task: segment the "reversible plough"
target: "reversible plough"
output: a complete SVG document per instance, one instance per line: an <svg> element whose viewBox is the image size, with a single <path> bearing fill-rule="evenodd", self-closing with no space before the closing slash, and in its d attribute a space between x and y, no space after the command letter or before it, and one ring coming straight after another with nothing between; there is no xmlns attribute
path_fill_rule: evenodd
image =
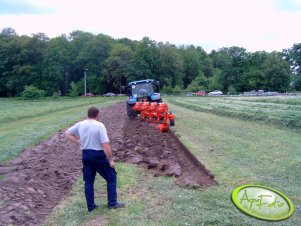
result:
<svg viewBox="0 0 301 226"><path fill-rule="evenodd" d="M155 127L160 129L162 133L163 132L167 132L169 130L169 126L174 126L174 122L175 116L170 112L169 111L168 105L165 103L161 103L144 101L140 101L135 103L134 108L133 106L132 110L140 114L141 121L142 120L146 120L151 123L160 123Z"/></svg>

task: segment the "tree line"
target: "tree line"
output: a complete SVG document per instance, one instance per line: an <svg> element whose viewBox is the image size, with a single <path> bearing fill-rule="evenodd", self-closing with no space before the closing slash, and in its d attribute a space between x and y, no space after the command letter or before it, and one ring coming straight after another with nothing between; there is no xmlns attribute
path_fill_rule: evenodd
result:
<svg viewBox="0 0 301 226"><path fill-rule="evenodd" d="M189 91L194 92L200 90L212 91L217 89L226 92L240 92L254 90L261 90L285 92L292 90L301 90L301 44L295 44L290 49L286 49L281 52L271 52L259 51L252 53L248 52L243 48L234 46L211 51L208 55L201 47L192 45L186 46L178 46L168 43L157 42L146 37L139 41L131 40L126 38L116 39L104 34L94 34L82 31L74 31L69 34L53 38L49 38L43 33L19 36L13 28L3 28L0 34L0 96L4 97L11 96L20 96L26 86L33 86L44 91L46 95L69 95L72 89L77 88L80 93L84 93L84 72L87 76L87 91L96 94L101 94L107 92L121 93L121 87L131 81L149 78L160 81L163 91L170 92Z"/></svg>

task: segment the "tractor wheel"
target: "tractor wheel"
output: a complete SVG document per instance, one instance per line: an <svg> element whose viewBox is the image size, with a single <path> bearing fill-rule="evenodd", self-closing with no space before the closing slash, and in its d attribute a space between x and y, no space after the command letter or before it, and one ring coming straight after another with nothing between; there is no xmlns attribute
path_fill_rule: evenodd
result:
<svg viewBox="0 0 301 226"><path fill-rule="evenodd" d="M170 119L169 122L170 120L170 126L174 126L175 124L174 119Z"/></svg>
<svg viewBox="0 0 301 226"><path fill-rule="evenodd" d="M135 104L127 104L127 114L130 120L132 120L136 118L137 116L137 112L133 110L132 109L134 105Z"/></svg>

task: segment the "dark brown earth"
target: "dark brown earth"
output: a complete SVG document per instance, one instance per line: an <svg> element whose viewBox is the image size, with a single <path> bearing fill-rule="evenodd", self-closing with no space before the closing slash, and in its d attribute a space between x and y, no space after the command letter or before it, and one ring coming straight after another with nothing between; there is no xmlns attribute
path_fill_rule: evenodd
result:
<svg viewBox="0 0 301 226"><path fill-rule="evenodd" d="M208 172L205 168L190 152L171 131L167 133L163 133L155 126L158 124L150 124L147 122L141 122L139 118L132 121L127 120L124 129L124 145L123 150L118 151L115 153L115 157L124 161L141 165L150 170L151 173L155 176L175 176L177 184L187 186L195 185L206 186L214 185L213 175Z"/></svg>
<svg viewBox="0 0 301 226"><path fill-rule="evenodd" d="M40 225L46 218L57 204L68 194L76 180L81 176L81 152L77 144L67 141L64 135L64 131L60 131L48 140L42 142L33 148L24 149L21 156L4 165L0 165L0 174L4 177L0 182L0 199L4 203L0 203L0 225ZM172 132L162 133L153 125L146 122L142 122L138 119L131 121L127 119L124 103L118 103L101 111L102 116L101 120L106 126L109 136L114 154L116 160L137 164L147 169L155 176L175 176L177 184L185 186L197 185L200 186L208 186L215 185L213 177L197 159L186 149Z"/></svg>

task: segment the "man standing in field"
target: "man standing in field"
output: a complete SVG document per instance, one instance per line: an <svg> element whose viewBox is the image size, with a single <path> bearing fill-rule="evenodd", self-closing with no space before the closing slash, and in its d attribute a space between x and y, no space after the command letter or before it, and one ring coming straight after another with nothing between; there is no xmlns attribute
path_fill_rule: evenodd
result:
<svg viewBox="0 0 301 226"><path fill-rule="evenodd" d="M113 159L112 152L104 123L99 122L100 115L99 110L95 107L90 107L88 110L88 119L82 121L77 123L68 129L65 133L68 139L79 144L82 151L83 173L83 178L85 182L85 195L89 213L98 207L94 201L94 184L96 173L97 172L107 181L108 209L123 208L125 203L117 202L117 190L116 186L117 180L117 174L115 170L115 163Z"/></svg>

